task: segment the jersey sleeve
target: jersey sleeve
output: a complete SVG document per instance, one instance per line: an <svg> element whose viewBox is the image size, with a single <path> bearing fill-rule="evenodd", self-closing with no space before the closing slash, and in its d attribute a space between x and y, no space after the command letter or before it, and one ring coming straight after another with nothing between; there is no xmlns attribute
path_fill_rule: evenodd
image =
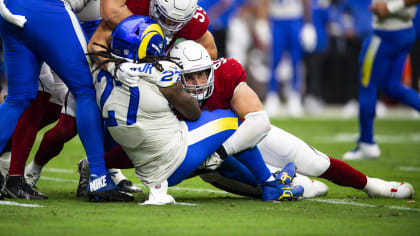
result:
<svg viewBox="0 0 420 236"><path fill-rule="evenodd" d="M218 59L222 62L221 63L220 67L216 69L218 74L223 78L220 82L224 82L222 83L221 84L222 90L226 97L231 98L233 95L235 88L242 82L246 81L246 73L244 69L240 63L236 60L231 58L230 59L226 59L222 58L223 59ZM224 63L223 60L227 60ZM214 65L217 66L217 63Z"/></svg>
<svg viewBox="0 0 420 236"><path fill-rule="evenodd" d="M150 5L149 0L127 0L126 3L127 6L130 11L134 13L132 14L138 15L149 16L149 9Z"/></svg>
<svg viewBox="0 0 420 236"><path fill-rule="evenodd" d="M160 71L155 67L150 64L145 64L145 66L141 67L140 67L139 71L141 70L142 73L138 75L143 79L160 87L168 87L172 86L178 82L180 80L181 76L181 71L180 69L175 63L167 61L162 61L159 63L163 66L163 71Z"/></svg>
<svg viewBox="0 0 420 236"><path fill-rule="evenodd" d="M175 34L176 39L177 38L183 38L191 40L196 40L200 38L207 32L209 24L209 19L206 13L202 8L198 6L196 11L192 19L179 31Z"/></svg>

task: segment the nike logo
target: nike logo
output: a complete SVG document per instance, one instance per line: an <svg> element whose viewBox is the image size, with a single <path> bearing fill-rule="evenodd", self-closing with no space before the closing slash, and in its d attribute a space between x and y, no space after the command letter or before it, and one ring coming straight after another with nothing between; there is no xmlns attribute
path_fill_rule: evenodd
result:
<svg viewBox="0 0 420 236"><path fill-rule="evenodd" d="M104 175L100 177L95 179L89 183L90 187L90 191L96 191L106 186L106 175Z"/></svg>

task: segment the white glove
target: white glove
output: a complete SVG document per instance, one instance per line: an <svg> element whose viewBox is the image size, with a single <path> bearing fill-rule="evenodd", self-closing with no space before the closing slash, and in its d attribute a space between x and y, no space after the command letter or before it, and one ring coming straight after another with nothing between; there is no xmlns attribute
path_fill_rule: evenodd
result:
<svg viewBox="0 0 420 236"><path fill-rule="evenodd" d="M219 154L216 152L215 152L209 157L200 165L198 169L210 170L213 171L217 169L222 163L223 161Z"/></svg>
<svg viewBox="0 0 420 236"><path fill-rule="evenodd" d="M317 36L315 28L313 24L305 24L302 29L300 33L300 37L301 43L303 47L306 52L312 52L315 50L317 41Z"/></svg>
<svg viewBox="0 0 420 236"><path fill-rule="evenodd" d="M139 64L128 62L126 62L121 64L116 72L115 79L120 82L129 87L136 87L138 86L138 82L142 73L138 72ZM114 75L115 65L114 63L109 63L107 67L108 72L109 72L113 75Z"/></svg>

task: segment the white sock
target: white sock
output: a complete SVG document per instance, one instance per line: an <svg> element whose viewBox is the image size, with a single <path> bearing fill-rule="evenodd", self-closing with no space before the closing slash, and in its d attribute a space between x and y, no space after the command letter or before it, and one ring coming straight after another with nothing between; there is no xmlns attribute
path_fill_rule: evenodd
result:
<svg viewBox="0 0 420 236"><path fill-rule="evenodd" d="M112 168L114 169L109 169L110 174L112 179L115 184L119 184L122 180L127 179L122 173L120 169L116 169Z"/></svg>
<svg viewBox="0 0 420 236"><path fill-rule="evenodd" d="M32 160L30 164L26 167L29 169L31 169L36 172L41 173L42 171L43 166L41 165L39 165L34 162L34 160Z"/></svg>

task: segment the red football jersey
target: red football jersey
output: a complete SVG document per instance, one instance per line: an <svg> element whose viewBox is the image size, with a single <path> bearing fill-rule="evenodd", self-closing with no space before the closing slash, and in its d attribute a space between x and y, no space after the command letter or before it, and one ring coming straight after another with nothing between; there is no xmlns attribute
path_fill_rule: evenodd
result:
<svg viewBox="0 0 420 236"><path fill-rule="evenodd" d="M193 18L179 31L174 34L172 41L174 41L179 38L183 38L191 40L196 40L202 37L207 30L209 25L209 18L205 12L202 8L198 6ZM140 15L149 16L150 0L126 0L126 4L130 11L131 11L136 15Z"/></svg>
<svg viewBox="0 0 420 236"><path fill-rule="evenodd" d="M246 81L246 73L243 67L237 60L229 58L220 58L214 62L214 90L212 95L201 106L202 110L209 110L209 111L217 109L230 109L230 102L234 92L235 87L242 82Z"/></svg>

